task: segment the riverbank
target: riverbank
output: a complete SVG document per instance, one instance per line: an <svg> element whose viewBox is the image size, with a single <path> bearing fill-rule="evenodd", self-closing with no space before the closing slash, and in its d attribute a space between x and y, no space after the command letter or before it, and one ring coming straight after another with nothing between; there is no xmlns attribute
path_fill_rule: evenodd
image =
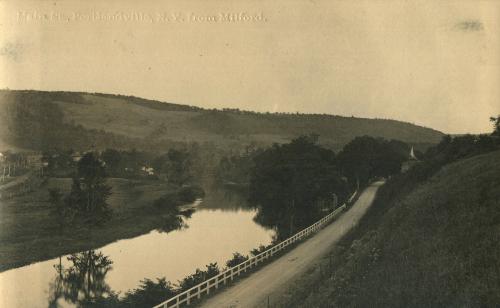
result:
<svg viewBox="0 0 500 308"><path fill-rule="evenodd" d="M72 180L68 178L47 178L40 185L29 192L6 200L2 200L0 206L0 272L34 262L46 260L65 254L96 248L118 240L137 236L158 228L165 228L171 217L168 206L164 208L153 205L155 201L167 195L176 196L182 193L180 188L157 180L135 180L115 178L109 178L106 183L112 187L112 194L108 201L113 213L112 218L101 226L87 226L75 224L68 226L61 232L50 204L48 190L52 188L59 188L64 195L70 191Z"/></svg>

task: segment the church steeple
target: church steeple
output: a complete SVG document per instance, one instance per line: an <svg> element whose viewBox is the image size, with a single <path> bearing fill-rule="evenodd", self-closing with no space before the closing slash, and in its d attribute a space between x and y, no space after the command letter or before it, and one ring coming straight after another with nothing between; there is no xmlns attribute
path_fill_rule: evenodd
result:
<svg viewBox="0 0 500 308"><path fill-rule="evenodd" d="M418 160L414 153L414 149L412 145L410 153L410 160Z"/></svg>

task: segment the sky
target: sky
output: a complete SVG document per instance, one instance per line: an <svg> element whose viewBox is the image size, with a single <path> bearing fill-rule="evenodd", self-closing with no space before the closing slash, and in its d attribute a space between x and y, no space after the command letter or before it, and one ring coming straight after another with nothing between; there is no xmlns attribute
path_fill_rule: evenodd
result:
<svg viewBox="0 0 500 308"><path fill-rule="evenodd" d="M97 92L131 95L147 98L208 108L236 108L255 111L320 113L373 118L391 118L433 128L448 133L479 133L493 130L488 117L500 114L500 1L393 1L389 0L351 1L305 1L289 0L259 1L253 0L89 1L10 1L0 0L0 88Z"/></svg>

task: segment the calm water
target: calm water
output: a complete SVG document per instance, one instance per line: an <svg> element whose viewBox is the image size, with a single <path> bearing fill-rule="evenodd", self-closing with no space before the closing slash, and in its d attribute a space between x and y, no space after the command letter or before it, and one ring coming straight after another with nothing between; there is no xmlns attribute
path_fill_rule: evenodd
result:
<svg viewBox="0 0 500 308"><path fill-rule="evenodd" d="M275 231L265 229L253 221L256 212L246 207L243 200L235 195L220 193L208 193L206 200L193 204L197 209L186 222L188 227L168 233L162 233L155 231L131 239L121 240L90 252L82 252L82 256L101 254L113 263L104 267L93 280L102 280L94 287L98 290L110 290L123 293L139 286L140 280L147 278L165 277L170 281L175 282L194 272L196 268L204 268L209 262L217 262L221 268L225 262L232 257L233 252L247 253L262 244L270 244ZM57 291L58 267L60 263L65 270L76 263L69 260L67 255L51 260L37 263L0 273L0 307L74 307L75 305L56 297Z"/></svg>

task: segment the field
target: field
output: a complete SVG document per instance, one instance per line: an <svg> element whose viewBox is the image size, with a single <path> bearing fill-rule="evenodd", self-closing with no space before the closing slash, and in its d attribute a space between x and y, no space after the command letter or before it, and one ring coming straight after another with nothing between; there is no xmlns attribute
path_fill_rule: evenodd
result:
<svg viewBox="0 0 500 308"><path fill-rule="evenodd" d="M124 149L143 149L161 151L176 143L184 143L197 142L201 144L207 143L222 148L247 145L251 143L262 145L287 142L298 136L313 133L319 135L321 144L332 149L337 150L357 136L366 135L388 139L397 139L411 144L422 151L430 145L439 142L443 134L435 130L399 121L382 119L370 119L320 114L304 114L260 113L229 109L213 110L130 97L115 95L66 92L11 91L2 90L0 94L0 121L6 124L0 128L0 140L11 147L18 147L35 150L44 150L60 147L77 150L86 150L91 147L103 148L111 146Z"/></svg>
<svg viewBox="0 0 500 308"><path fill-rule="evenodd" d="M366 135L381 136L391 139L396 138L416 142L436 142L440 140L437 132L419 127L406 123L388 120L375 120L329 116L257 114L230 111L218 112L203 110L159 110L149 105L133 103L123 98L107 97L87 94L83 96L86 104L73 104L65 102L58 102L65 115L66 119L90 129L97 129L139 138L166 139L181 141L213 142L222 143L240 139L268 144L287 141L298 135L312 133L316 133L323 137L322 141L337 148L346 143L354 136Z"/></svg>

